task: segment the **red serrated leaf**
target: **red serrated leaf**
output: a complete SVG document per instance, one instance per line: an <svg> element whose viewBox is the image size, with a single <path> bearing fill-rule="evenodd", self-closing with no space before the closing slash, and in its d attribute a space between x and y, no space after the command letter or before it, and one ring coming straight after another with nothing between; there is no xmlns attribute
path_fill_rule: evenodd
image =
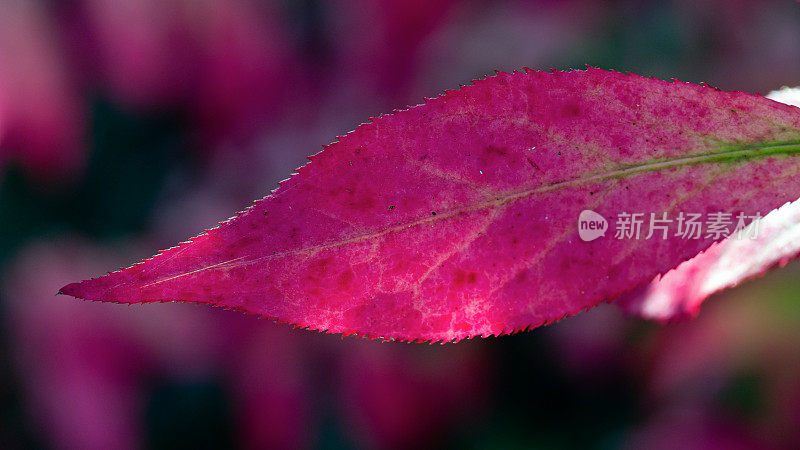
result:
<svg viewBox="0 0 800 450"><path fill-rule="evenodd" d="M705 251L690 260L683 263L662 277L658 277L647 285L619 298L616 302L628 312L647 318L663 321L696 316L702 303L712 294L737 285L743 281L763 274L772 268L782 266L800 254L800 199L773 211L743 231L744 239L736 239L735 235L713 245ZM784 88L771 93L766 97L789 105L800 106L800 88Z"/></svg>
<svg viewBox="0 0 800 450"><path fill-rule="evenodd" d="M764 213L798 197L800 190L800 110L758 96L593 69L584 71L501 73L409 109L372 120L330 145L268 196L224 224L128 269L65 287L60 292L85 299L129 303L160 301L197 302L238 309L319 330L405 340L450 340L509 333L558 320L645 283L708 247L714 238L647 240L601 238L586 243L578 237L577 218L587 208L607 218L625 212L722 211L747 214Z"/></svg>

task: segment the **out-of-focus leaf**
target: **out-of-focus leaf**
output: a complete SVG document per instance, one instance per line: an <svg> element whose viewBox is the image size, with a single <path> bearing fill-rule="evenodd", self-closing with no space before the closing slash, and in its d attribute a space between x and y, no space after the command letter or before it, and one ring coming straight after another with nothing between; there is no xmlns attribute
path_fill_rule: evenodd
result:
<svg viewBox="0 0 800 450"><path fill-rule="evenodd" d="M44 3L22 0L7 0L0 3L0 107L0 166L11 162L20 163L39 181L53 182L72 178L84 168L85 157L82 145L84 129L83 108L75 88L70 81L69 69L58 45L57 35Z"/></svg>

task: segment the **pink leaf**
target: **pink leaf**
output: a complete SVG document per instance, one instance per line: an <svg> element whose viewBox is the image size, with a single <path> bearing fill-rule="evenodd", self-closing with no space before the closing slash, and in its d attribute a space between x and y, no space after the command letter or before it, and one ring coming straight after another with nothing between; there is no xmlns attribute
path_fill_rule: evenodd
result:
<svg viewBox="0 0 800 450"><path fill-rule="evenodd" d="M617 239L609 235L586 243L579 238L577 218L587 208L607 218L626 212L767 213L800 194L800 110L758 96L593 69L584 71L501 73L408 109L374 119L329 145L274 192L220 226L130 268L62 288L61 293L92 300L132 303L163 301L196 302L237 309L318 330L404 340L452 340L509 333L558 320L639 286L706 249L716 238L680 239Z"/></svg>
<svg viewBox="0 0 800 450"><path fill-rule="evenodd" d="M615 302L627 311L644 317L663 321L697 315L702 302L712 294L736 285L745 280L763 274L771 268L784 265L800 253L800 199L771 212L757 223L750 225L752 239L735 239L731 237L713 245L709 249L664 275L655 279L646 286L620 298ZM769 94L768 98L791 105L800 106L800 88L784 88Z"/></svg>

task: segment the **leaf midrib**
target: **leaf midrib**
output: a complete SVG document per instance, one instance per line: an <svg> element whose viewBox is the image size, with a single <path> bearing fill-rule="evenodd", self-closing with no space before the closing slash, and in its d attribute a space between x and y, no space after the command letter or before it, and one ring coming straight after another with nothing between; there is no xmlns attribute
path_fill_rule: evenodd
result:
<svg viewBox="0 0 800 450"><path fill-rule="evenodd" d="M556 182L545 185L497 196L493 199L438 213L436 215L413 221L392 226L377 232L358 235L350 238L330 243L311 246L299 249L279 252L251 259L241 257L203 267L198 269L163 278L141 286L143 288L207 270L216 269L227 269L294 254L312 253L382 236L397 231L448 218L461 213L506 204L537 193L549 192L565 187L612 178L621 178L641 173L677 167L719 162L727 162L784 155L800 154L800 141L785 142L744 148L737 146L719 152L669 159L629 166L614 170Z"/></svg>

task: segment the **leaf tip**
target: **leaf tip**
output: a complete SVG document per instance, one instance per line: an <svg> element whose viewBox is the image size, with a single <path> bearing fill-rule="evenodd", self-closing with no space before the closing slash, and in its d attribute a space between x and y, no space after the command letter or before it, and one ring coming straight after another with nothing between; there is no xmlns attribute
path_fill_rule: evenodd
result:
<svg viewBox="0 0 800 450"><path fill-rule="evenodd" d="M64 286L58 290L57 295L66 295L78 298L80 298L80 282L76 283L71 283Z"/></svg>

